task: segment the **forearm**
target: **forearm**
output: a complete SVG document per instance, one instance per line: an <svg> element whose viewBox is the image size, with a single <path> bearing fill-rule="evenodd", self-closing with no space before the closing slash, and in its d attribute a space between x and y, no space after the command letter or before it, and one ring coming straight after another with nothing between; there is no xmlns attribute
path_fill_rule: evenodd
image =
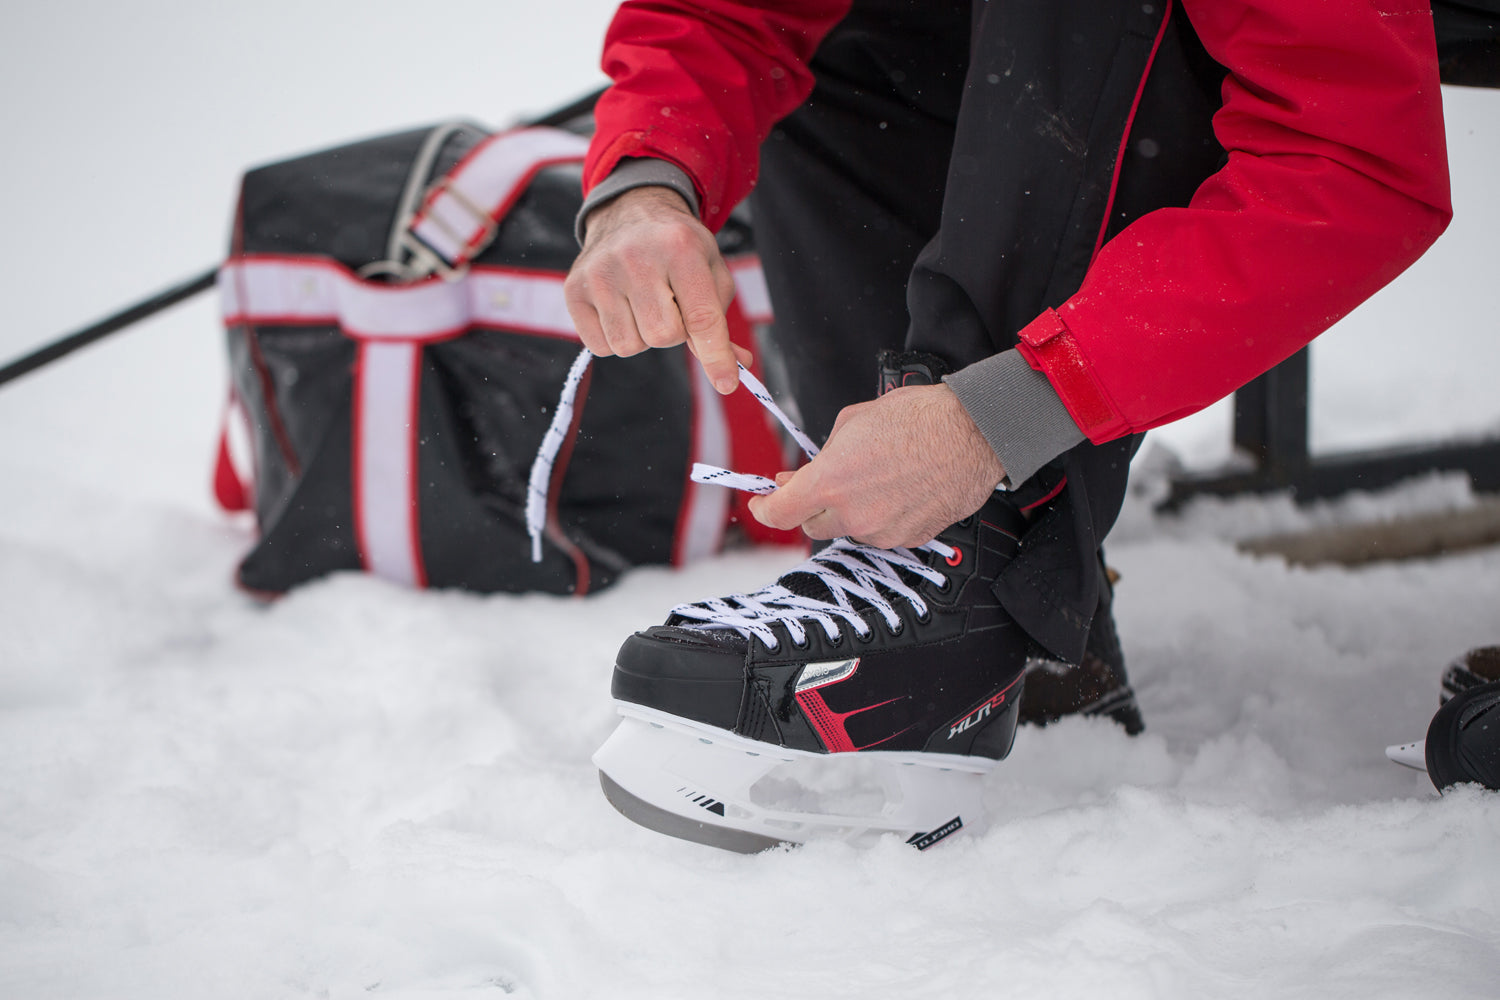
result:
<svg viewBox="0 0 1500 1000"><path fill-rule="evenodd" d="M1431 21L1425 3L1385 4L1382 12L1358 0L1289 6L1284 0L1232 3L1188 2L1187 10L1211 55L1230 70L1214 130L1229 155L1227 165L1203 184L1187 207L1146 214L1100 249L1076 295L1020 332L1020 352L1053 384L1077 425L1097 443L1174 420L1214 402L1297 350L1409 266L1441 232L1450 215L1446 159Z"/></svg>

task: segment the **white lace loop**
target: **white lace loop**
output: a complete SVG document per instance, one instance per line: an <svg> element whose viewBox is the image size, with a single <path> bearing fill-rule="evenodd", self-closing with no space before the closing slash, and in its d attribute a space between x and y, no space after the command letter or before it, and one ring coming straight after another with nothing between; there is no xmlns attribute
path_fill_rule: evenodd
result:
<svg viewBox="0 0 1500 1000"><path fill-rule="evenodd" d="M525 512L525 520L532 547L532 562L539 563L542 558L542 539L549 502L549 490L553 467L573 421L577 392L593 356L586 348L574 360L567 375L560 399L530 471Z"/></svg>
<svg viewBox="0 0 1500 1000"><path fill-rule="evenodd" d="M724 486L763 495L774 492L778 487L774 481L762 476L735 472L703 463L695 463L690 474L692 481L703 484ZM740 382L776 419L797 444L801 447L808 459L814 459L819 453L819 448L788 416L776 403L768 390L754 375L741 365L739 369ZM934 539L919 549L935 552L948 558L952 557L954 549Z"/></svg>
<svg viewBox="0 0 1500 1000"><path fill-rule="evenodd" d="M525 513L526 527L531 540L533 563L542 559L542 537L545 526L552 469L572 422L578 388L593 357L585 348L572 363L559 402L530 472ZM774 481L761 476L739 473L702 463L695 463L689 476L695 483L725 486L759 494L773 493L777 487ZM740 383L770 412L810 459L817 456L819 449L776 403L765 386L741 364L739 370ZM935 539L919 548L951 558L955 550ZM868 551L878 559L882 553L901 552L911 558L908 549L877 549L851 542L846 546ZM893 612L883 613L888 623L896 619ZM865 586L864 576L856 575L858 586ZM830 619L824 630L836 629ZM827 554L827 549L814 560Z"/></svg>
<svg viewBox="0 0 1500 1000"><path fill-rule="evenodd" d="M670 615L702 626L733 629L746 638L757 637L773 652L781 645L772 625L783 624L795 645L807 644L806 621L820 625L830 642L841 641L843 622L862 639L869 639L872 629L855 604L855 598L879 613L892 634L900 632L904 624L892 601L904 599L921 619L928 615L928 605L898 571L905 571L940 586L946 577L904 548L880 549L842 537L789 572L813 575L828 591L830 600L795 593L779 582L750 594L733 595L674 607Z"/></svg>
<svg viewBox="0 0 1500 1000"><path fill-rule="evenodd" d="M593 356L585 347L575 359L569 371L550 425L534 460L529 477L525 516L527 531L531 541L533 562L540 562L542 557L542 540L548 505L552 469L572 422L579 386ZM740 382L779 422L810 458L817 456L818 448L775 402L769 390L741 364L739 370ZM776 490L775 482L764 477L738 473L702 463L695 463L690 474L694 482L718 485L763 494Z"/></svg>
<svg viewBox="0 0 1500 1000"><path fill-rule="evenodd" d="M754 474L737 473L704 463L694 463L690 475L693 482L708 485L717 485L763 495L775 492L778 487L774 480Z"/></svg>

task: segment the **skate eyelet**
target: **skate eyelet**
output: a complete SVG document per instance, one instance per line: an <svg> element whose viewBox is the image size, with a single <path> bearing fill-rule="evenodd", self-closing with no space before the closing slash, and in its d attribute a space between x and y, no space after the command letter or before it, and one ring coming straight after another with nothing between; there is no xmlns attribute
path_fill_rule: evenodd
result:
<svg viewBox="0 0 1500 1000"><path fill-rule="evenodd" d="M924 625L930 623L932 619L932 615L930 609L925 609L917 615L916 620L919 624Z"/></svg>
<svg viewBox="0 0 1500 1000"><path fill-rule="evenodd" d="M963 554L960 548L954 546L952 555L945 557L945 562L951 567L958 567L963 561Z"/></svg>
<svg viewBox="0 0 1500 1000"><path fill-rule="evenodd" d="M897 627L893 628L888 627L887 630L890 636L894 638L901 636L905 630L905 622L900 622Z"/></svg>
<svg viewBox="0 0 1500 1000"><path fill-rule="evenodd" d="M944 577L940 583L935 586L935 588L938 593L945 594L952 590L953 582L950 578Z"/></svg>

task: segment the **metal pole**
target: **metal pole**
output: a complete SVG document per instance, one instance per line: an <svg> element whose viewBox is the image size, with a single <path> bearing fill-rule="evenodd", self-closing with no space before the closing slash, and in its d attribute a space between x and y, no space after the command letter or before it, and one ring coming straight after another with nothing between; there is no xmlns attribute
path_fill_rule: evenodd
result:
<svg viewBox="0 0 1500 1000"><path fill-rule="evenodd" d="M0 386L107 336L214 287L218 270L216 266L196 276L159 292L83 329L54 341L0 368ZM591 112L603 90L598 90L530 121L527 125L561 127Z"/></svg>
<svg viewBox="0 0 1500 1000"><path fill-rule="evenodd" d="M196 276L164 290L147 299L130 306L87 327L57 340L0 368L0 386L107 336L201 293L214 286L218 268L214 267Z"/></svg>

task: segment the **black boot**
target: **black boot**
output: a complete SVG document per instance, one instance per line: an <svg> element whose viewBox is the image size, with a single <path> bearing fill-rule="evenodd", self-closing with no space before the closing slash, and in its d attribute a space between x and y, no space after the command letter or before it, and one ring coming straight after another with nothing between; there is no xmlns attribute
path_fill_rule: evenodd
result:
<svg viewBox="0 0 1500 1000"><path fill-rule="evenodd" d="M1137 735L1144 730L1143 718L1134 692L1129 682L1112 612L1112 582L1101 561L1100 603L1091 627L1082 662L1071 664L1042 655L1028 660L1026 687L1021 709L1021 723L1042 726L1073 714L1108 717L1123 727L1129 735Z"/></svg>
<svg viewBox="0 0 1500 1000"><path fill-rule="evenodd" d="M1428 772L1435 786L1441 790L1462 783L1475 783L1490 789L1500 790L1500 645L1472 649L1449 665L1442 681L1441 707L1432 720L1426 737L1425 754Z"/></svg>

